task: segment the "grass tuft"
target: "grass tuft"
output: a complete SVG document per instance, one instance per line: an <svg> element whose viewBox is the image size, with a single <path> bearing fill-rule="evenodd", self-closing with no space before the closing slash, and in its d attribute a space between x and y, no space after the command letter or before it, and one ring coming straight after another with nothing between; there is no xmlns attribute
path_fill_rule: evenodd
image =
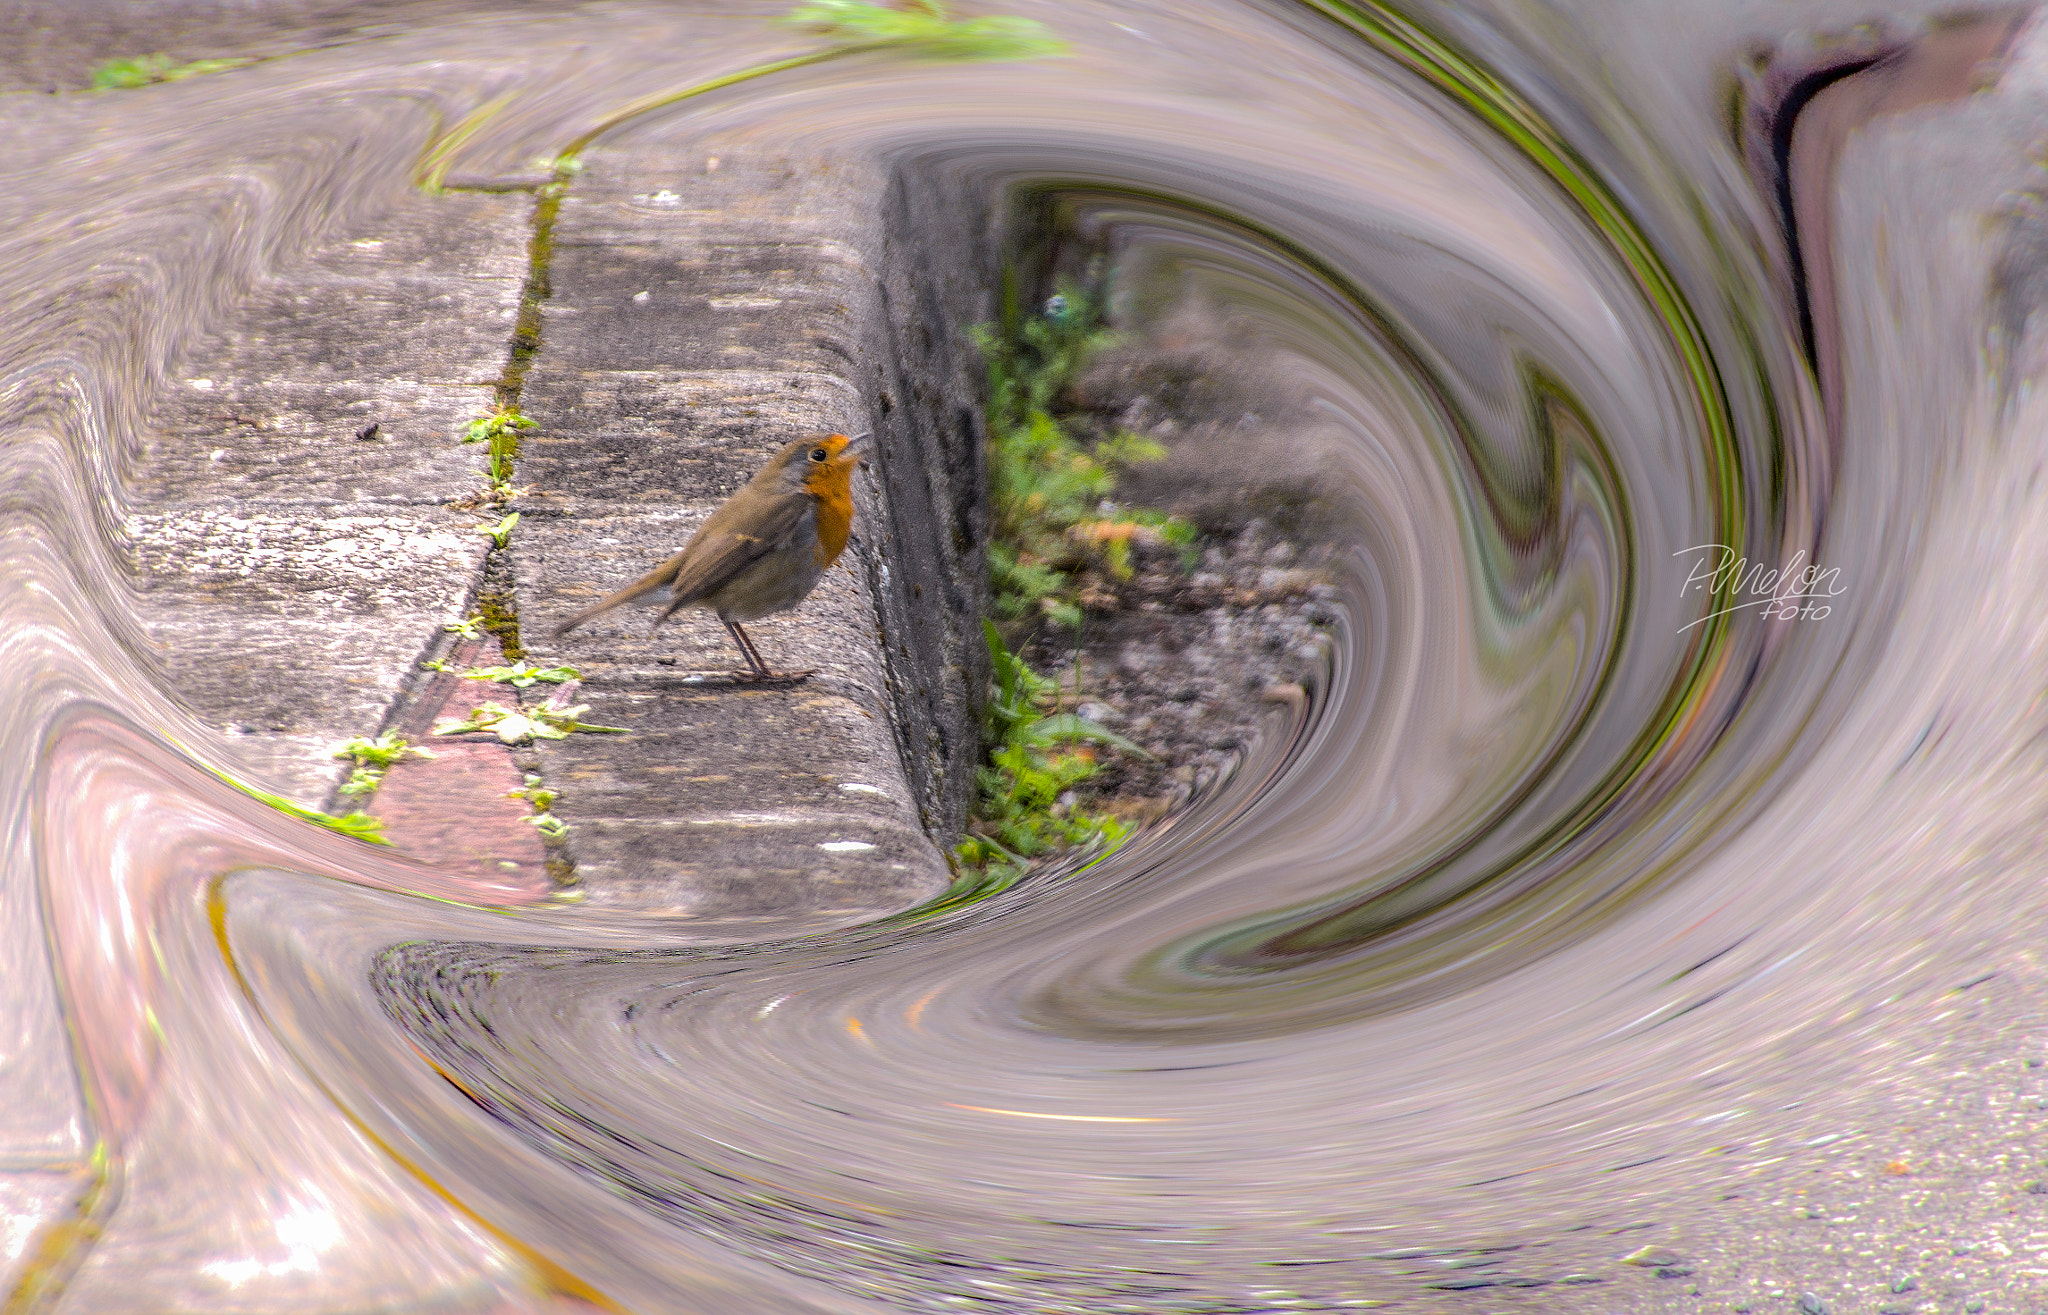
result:
<svg viewBox="0 0 2048 1315"><path fill-rule="evenodd" d="M1006 647L994 622L984 620L984 634L993 662L987 726L994 743L986 765L977 770L975 815L953 856L960 876L948 899L964 893L993 894L1016 882L1032 859L1063 850L1096 848L1111 853L1129 836L1129 826L1111 815L1087 811L1077 800L1073 789L1100 771L1099 755L1103 747L1149 757L1141 747L1086 718L1059 710L1058 679L1038 674Z"/></svg>
<svg viewBox="0 0 2048 1315"><path fill-rule="evenodd" d="M1170 459L1158 442L1125 431L1084 449L1057 415L1056 402L1096 353L1113 344L1116 336L1103 325L1094 299L1070 287L1048 300L1042 312L1022 319L1011 333L981 325L971 332L988 363L991 490L994 530L989 552L995 616L1014 634L1039 618L1066 629L1078 628L1090 572L1121 581L1132 577L1131 550L1135 543L1166 543L1190 556L1197 533L1192 524L1153 510L1122 507L1113 501L1118 471Z"/></svg>
<svg viewBox="0 0 2048 1315"><path fill-rule="evenodd" d="M1197 532L1192 525L1160 512L1112 502L1119 470L1170 458L1161 444L1139 435L1119 432L1084 449L1058 417L1058 399L1097 353L1115 342L1094 298L1067 286L1034 316L1012 317L1010 332L982 325L971 332L989 364L988 419L993 536L989 549L994 619L983 622L993 670L983 734L990 754L976 776L976 801L967 834L952 851L957 881L940 900L918 911L919 917L972 902L1014 884L1033 860L1060 851L1095 849L1105 856L1123 843L1131 829L1115 816L1088 810L1080 787L1100 770L1106 751L1151 756L1136 744L1061 706L1058 679L1037 673L1005 643L1004 627L1021 634L1043 624L1077 630L1084 620L1084 603L1103 578L1130 580L1134 544L1177 546L1188 564Z"/></svg>

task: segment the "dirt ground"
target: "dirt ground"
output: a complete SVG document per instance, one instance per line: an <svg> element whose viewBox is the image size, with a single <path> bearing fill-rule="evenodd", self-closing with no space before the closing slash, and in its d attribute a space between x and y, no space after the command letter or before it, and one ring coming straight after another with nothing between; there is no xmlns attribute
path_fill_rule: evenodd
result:
<svg viewBox="0 0 2048 1315"><path fill-rule="evenodd" d="M1174 546L1134 544L1130 578L1091 574L1084 588L1085 622L1078 632L1046 627L1023 650L1034 670L1061 675L1065 689L1080 693L1068 706L1142 746L1155 760L1115 752L1077 795L1077 802L1143 822L1180 808L1228 773L1280 702L1296 701L1322 660L1335 590L1325 577L1335 513L1320 497L1321 474L1337 436L1313 417L1291 384L1287 362L1207 317L1182 313L1159 331L1100 355L1060 400L1065 424L1081 443L1131 431L1160 443L1169 456L1122 475L1116 495L1121 504L1167 511L1194 524L1202 534L1190 561Z"/></svg>

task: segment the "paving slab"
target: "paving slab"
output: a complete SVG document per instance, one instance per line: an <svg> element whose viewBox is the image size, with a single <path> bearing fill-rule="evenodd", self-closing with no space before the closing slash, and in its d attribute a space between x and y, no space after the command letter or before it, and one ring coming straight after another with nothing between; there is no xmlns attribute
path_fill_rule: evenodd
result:
<svg viewBox="0 0 2048 1315"><path fill-rule="evenodd" d="M183 358L149 416L151 434L134 476L128 526L139 593L136 608L163 668L163 683L233 741L256 783L309 807L325 808L341 776L333 745L380 729L396 693L473 594L488 546L475 513L448 507L480 486L481 448L458 444L463 423L491 405L524 282L530 197L415 194L358 231L279 271Z"/></svg>

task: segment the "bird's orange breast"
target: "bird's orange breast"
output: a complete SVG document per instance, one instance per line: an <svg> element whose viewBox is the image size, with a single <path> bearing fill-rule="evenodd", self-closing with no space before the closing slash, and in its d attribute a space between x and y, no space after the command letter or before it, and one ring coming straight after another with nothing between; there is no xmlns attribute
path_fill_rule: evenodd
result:
<svg viewBox="0 0 2048 1315"><path fill-rule="evenodd" d="M843 551L848 541L853 514L851 487L852 471L857 462L849 458L830 462L807 478L804 489L815 498L817 536L816 561L820 569L829 568Z"/></svg>

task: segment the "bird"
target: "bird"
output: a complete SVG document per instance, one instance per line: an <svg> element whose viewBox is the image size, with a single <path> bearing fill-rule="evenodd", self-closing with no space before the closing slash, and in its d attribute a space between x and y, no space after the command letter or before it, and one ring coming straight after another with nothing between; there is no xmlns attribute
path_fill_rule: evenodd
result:
<svg viewBox="0 0 2048 1315"><path fill-rule="evenodd" d="M553 631L557 639L601 613L668 591L668 603L654 624L656 628L684 607L702 606L715 612L750 667L734 677L749 680L803 680L813 672L773 673L740 624L792 607L808 595L848 543L853 513L851 478L871 435L808 435L788 443L745 485L710 514L681 551L633 583L569 617Z"/></svg>

